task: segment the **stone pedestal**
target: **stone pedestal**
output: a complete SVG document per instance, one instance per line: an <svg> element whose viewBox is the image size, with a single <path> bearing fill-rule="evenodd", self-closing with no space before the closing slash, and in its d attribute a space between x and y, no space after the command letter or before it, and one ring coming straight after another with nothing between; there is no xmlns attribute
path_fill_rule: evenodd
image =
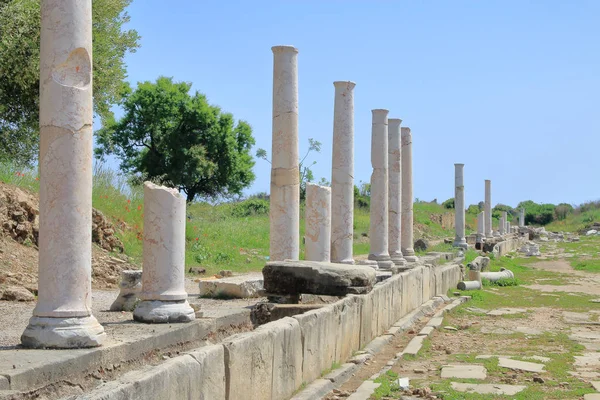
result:
<svg viewBox="0 0 600 400"><path fill-rule="evenodd" d="M305 232L305 260L310 261L330 262L331 226L331 188L307 183L306 188Z"/></svg>
<svg viewBox="0 0 600 400"><path fill-rule="evenodd" d="M353 241L354 189L353 171L354 163L354 108L353 91L355 83L347 81L335 81L334 85L335 89L332 164L331 193L332 201L332 208L331 221L332 225L331 238L331 261L335 263L353 264Z"/></svg>
<svg viewBox="0 0 600 400"><path fill-rule="evenodd" d="M519 227L524 227L525 225L525 212L524 208L522 208L520 209L519 220Z"/></svg>
<svg viewBox="0 0 600 400"><path fill-rule="evenodd" d="M395 265L402 266L406 265L401 249L401 188L402 184L401 169L401 119L388 119L388 248L391 259Z"/></svg>
<svg viewBox="0 0 600 400"><path fill-rule="evenodd" d="M465 249L469 248L468 247L465 236L465 216L464 183L464 164L456 163L455 168L455 238L453 246Z"/></svg>
<svg viewBox="0 0 600 400"><path fill-rule="evenodd" d="M105 338L104 330L91 313L91 300L92 144L93 103L92 97L92 0L41 0L40 63L40 148L39 153L40 201L38 301L28 325L21 337L23 347L44 348L71 348L100 346Z"/></svg>
<svg viewBox="0 0 600 400"><path fill-rule="evenodd" d="M299 257L299 176L298 133L298 87L297 58L298 50L292 46L274 46L272 49L274 57L273 84L272 163L270 193L270 261L277 261L289 259L296 261Z"/></svg>
<svg viewBox="0 0 600 400"><path fill-rule="evenodd" d="M134 320L142 322L159 323L189 322L195 319L194 311L187 302L187 294L185 288L185 241L186 203L185 199L177 190L156 185L150 182L144 182L144 229L142 291L140 295L141 302L136 307L133 314Z"/></svg>
<svg viewBox="0 0 600 400"><path fill-rule="evenodd" d="M402 148L401 155L401 167L402 183L401 196L402 200L401 231L401 250L406 261L409 262L414 262L418 261L413 248L413 195L412 172L412 137L410 128L406 127L401 127L401 144Z"/></svg>
<svg viewBox="0 0 600 400"><path fill-rule="evenodd" d="M492 222L492 217L491 194L491 180L485 180L485 200L484 204L485 218L485 227L484 225L485 237L489 238L493 237Z"/></svg>
<svg viewBox="0 0 600 400"><path fill-rule="evenodd" d="M478 214L477 221L477 228L476 243L479 244L483 243L485 235L484 233L485 219L485 213L486 212L482 211Z"/></svg>
<svg viewBox="0 0 600 400"><path fill-rule="evenodd" d="M388 110L376 109L372 111L372 130L371 153L371 162L373 170L371 178L370 226L370 252L367 259L377 261L379 269L390 269L393 265L388 250L388 117Z"/></svg>

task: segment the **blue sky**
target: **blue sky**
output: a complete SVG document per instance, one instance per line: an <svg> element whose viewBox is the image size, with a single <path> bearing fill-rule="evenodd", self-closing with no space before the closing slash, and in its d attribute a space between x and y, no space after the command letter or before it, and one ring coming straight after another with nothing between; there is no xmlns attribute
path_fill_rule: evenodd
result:
<svg viewBox="0 0 600 400"><path fill-rule="evenodd" d="M384 1L372 0L190 1L135 0L130 7L131 24L141 35L141 49L126 58L131 83L155 79L162 74L193 83L192 89L206 93L210 102L252 125L258 147L271 151L272 63L271 45L290 44L299 48L299 107L301 154L306 150L309 137L323 142L322 152L308 157L318 162L313 169L316 178L330 178L334 88L333 80L355 81L355 181L370 181L370 153L371 109L385 108L413 131L414 197L421 199L442 201L453 196L454 163L465 163L465 188L467 205L483 200L485 179L492 179L492 202L515 206L520 200L579 203L600 198L600 117L600 1L501 0L479 1ZM247 193L269 191L270 165L258 159L255 167L256 181Z"/></svg>

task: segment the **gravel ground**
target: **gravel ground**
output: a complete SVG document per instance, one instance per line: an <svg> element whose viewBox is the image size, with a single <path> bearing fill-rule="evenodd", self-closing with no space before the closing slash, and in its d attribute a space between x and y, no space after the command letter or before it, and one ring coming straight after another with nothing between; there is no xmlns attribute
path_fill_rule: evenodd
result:
<svg viewBox="0 0 600 400"><path fill-rule="evenodd" d="M35 306L35 302L18 302L0 301L0 350L11 349L20 344L20 337L27 325ZM112 312L108 311L112 303L118 295L118 289L113 290L93 290L92 297L92 306L93 314L105 328L108 336L119 336L118 331L122 323L132 321L132 312ZM201 310L205 312L204 316L209 318L212 310L242 308L252 306L264 299L243 299L225 300L203 299L198 297L199 293L198 284L190 279L186 279L186 289L188 293L190 303L199 304ZM136 325L145 330L145 324L132 323L127 326Z"/></svg>

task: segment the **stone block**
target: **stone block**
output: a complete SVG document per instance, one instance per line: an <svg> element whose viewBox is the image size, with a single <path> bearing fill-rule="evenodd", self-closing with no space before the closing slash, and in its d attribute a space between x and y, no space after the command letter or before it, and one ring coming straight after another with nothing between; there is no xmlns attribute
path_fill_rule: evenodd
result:
<svg viewBox="0 0 600 400"><path fill-rule="evenodd" d="M338 264L309 261L277 261L269 263L263 268L264 286L266 293L291 295L302 294L315 294L337 296L343 296L349 294L360 294L369 293L376 281L376 273L374 269L367 266Z"/></svg>
<svg viewBox="0 0 600 400"><path fill-rule="evenodd" d="M544 368L544 364L541 364L510 359L501 357L498 361L498 366L502 367L515 370L519 370L531 372L543 372Z"/></svg>
<svg viewBox="0 0 600 400"><path fill-rule="evenodd" d="M341 364L350 358L354 351L359 350L360 346L360 323L361 325L360 312L361 308L357 296L351 296L334 304L334 309L335 323L337 328L336 341L335 361Z"/></svg>
<svg viewBox="0 0 600 400"><path fill-rule="evenodd" d="M285 400L290 398L297 389L301 386L303 381L302 376L303 355L301 330L298 321L292 318L287 317L269 324L264 325L258 328L268 330L273 346L273 364L272 369L273 373L272 382L271 398L275 400Z"/></svg>
<svg viewBox="0 0 600 400"><path fill-rule="evenodd" d="M461 365L447 365L442 367L441 374L442 379L454 378L465 379L486 379L487 375L487 371L483 365L463 364Z"/></svg>
<svg viewBox="0 0 600 400"><path fill-rule="evenodd" d="M303 361L302 368L302 378L304 382L311 382L320 377L322 372L330 368L335 360L336 344L337 336L335 332L335 323L336 319L333 305L329 305L320 309L308 312L294 317L298 322L301 330L302 340Z"/></svg>
<svg viewBox="0 0 600 400"><path fill-rule="evenodd" d="M202 297L215 297L238 298L252 298L261 297L263 294L263 275L258 273L237 276L221 278L222 279L203 280L199 281L200 295Z"/></svg>
<svg viewBox="0 0 600 400"><path fill-rule="evenodd" d="M477 384L465 383L451 382L451 387L455 390L461 392L483 394L504 395L509 396L513 396L527 388L527 386L521 385L491 384Z"/></svg>
<svg viewBox="0 0 600 400"><path fill-rule="evenodd" d="M200 364L200 373L194 378L200 381L199 389L199 393L193 393L193 397L205 400L209 400L213 399L217 400L226 398L226 382L224 356L224 349L222 345L210 345L188 353Z"/></svg>

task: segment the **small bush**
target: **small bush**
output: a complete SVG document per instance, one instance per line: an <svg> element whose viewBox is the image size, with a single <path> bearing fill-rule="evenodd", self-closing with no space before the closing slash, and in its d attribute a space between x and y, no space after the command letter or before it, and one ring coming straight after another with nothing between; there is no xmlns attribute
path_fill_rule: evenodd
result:
<svg viewBox="0 0 600 400"><path fill-rule="evenodd" d="M482 286L486 287L493 286L505 287L510 286L518 286L519 282L517 278L503 278L499 280L493 282L487 279L483 278L482 281Z"/></svg>
<svg viewBox="0 0 600 400"><path fill-rule="evenodd" d="M232 215L235 217L241 218L256 215L265 215L269 214L269 203L268 201L256 198L252 198L241 202L234 205L231 211Z"/></svg>
<svg viewBox="0 0 600 400"><path fill-rule="evenodd" d="M454 209L455 207L455 200L454 198L450 198L442 203L442 206L447 209Z"/></svg>
<svg viewBox="0 0 600 400"><path fill-rule="evenodd" d="M231 262L232 260L232 256L229 254L221 252L219 252L215 255L214 259L215 263L220 264L227 264Z"/></svg>

